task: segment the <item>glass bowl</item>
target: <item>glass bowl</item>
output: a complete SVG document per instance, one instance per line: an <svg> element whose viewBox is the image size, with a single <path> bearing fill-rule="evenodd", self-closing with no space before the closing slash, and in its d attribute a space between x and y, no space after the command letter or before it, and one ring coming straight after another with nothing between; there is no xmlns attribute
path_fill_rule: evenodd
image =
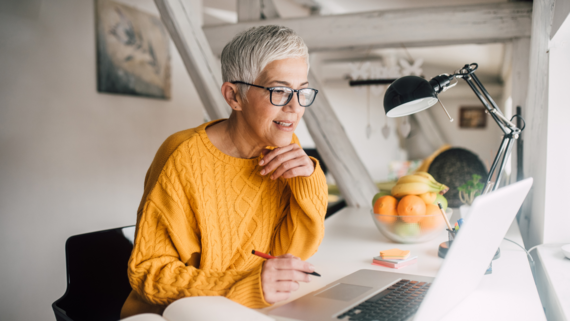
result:
<svg viewBox="0 0 570 321"><path fill-rule="evenodd" d="M389 239L395 242L402 243L420 243L432 240L446 231L447 227L445 222L441 214L427 215L419 217L415 216L383 215L374 213L371 209L372 218L379 231ZM449 208L445 211L448 219L451 217L453 210Z"/></svg>

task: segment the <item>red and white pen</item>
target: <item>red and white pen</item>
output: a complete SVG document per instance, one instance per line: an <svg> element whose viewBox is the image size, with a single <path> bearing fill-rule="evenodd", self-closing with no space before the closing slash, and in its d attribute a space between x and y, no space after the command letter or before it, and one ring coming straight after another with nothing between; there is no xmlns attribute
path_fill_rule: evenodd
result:
<svg viewBox="0 0 570 321"><path fill-rule="evenodd" d="M262 258L269 259L275 259L276 257L270 255L265 253L253 250L252 249L252 254ZM302 271L302 272L307 274L316 276L321 277L321 275L316 272L306 272Z"/></svg>

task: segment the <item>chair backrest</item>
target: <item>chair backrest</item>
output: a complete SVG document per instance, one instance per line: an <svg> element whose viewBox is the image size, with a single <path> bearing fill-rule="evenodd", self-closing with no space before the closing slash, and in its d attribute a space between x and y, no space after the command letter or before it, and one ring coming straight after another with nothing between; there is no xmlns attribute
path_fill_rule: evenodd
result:
<svg viewBox="0 0 570 321"><path fill-rule="evenodd" d="M72 236L66 241L67 290L63 296L51 305L58 321L115 321L120 319L120 311L131 290L127 274L127 265L133 246L135 230L135 225L119 228Z"/></svg>

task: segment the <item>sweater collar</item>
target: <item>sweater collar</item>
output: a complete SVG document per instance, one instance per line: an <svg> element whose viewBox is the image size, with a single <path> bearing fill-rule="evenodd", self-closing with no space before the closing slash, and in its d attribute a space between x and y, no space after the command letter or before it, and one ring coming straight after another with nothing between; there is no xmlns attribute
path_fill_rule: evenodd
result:
<svg viewBox="0 0 570 321"><path fill-rule="evenodd" d="M258 166L259 161L262 157L262 154L255 158L249 159L238 158L225 154L212 144L206 132L206 128L227 119L218 119L203 124L197 128L197 129L202 141L206 147L209 152L217 158L226 163L242 167L250 167L252 168Z"/></svg>

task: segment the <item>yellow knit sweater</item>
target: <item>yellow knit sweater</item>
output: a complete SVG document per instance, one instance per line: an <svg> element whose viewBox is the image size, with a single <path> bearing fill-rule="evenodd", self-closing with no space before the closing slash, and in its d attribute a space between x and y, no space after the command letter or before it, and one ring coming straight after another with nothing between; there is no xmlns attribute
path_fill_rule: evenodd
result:
<svg viewBox="0 0 570 321"><path fill-rule="evenodd" d="M225 154L213 146L204 129L218 120L171 135L159 149L145 179L145 189L137 215L136 237L128 268L128 276L133 290L123 306L121 317L147 312L161 313L166 306L179 298L191 296L224 296L248 307L259 308L270 305L264 300L260 279L263 259L251 254L252 249L277 255L288 253L307 259L316 252L324 234L324 220L327 204L327 187L324 175L317 160L313 159L315 170L311 177L280 178L274 181L267 176L260 175L259 159L238 159ZM293 134L293 142L299 144L297 137Z"/></svg>

